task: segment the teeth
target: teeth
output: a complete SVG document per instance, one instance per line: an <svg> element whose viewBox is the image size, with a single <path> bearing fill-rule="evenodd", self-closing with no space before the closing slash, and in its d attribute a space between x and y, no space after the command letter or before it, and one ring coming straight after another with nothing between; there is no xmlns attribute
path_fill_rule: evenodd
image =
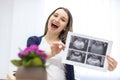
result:
<svg viewBox="0 0 120 80"><path fill-rule="evenodd" d="M53 24L51 25L55 28L57 28L59 27L55 24Z"/></svg>

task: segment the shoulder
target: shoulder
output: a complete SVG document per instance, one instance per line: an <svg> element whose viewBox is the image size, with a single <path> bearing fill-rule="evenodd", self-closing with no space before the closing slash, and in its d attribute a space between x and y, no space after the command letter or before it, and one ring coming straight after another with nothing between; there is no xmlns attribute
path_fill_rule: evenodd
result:
<svg viewBox="0 0 120 80"><path fill-rule="evenodd" d="M33 44L39 45L41 41L41 38L44 36L30 36L29 38L28 36L27 43L27 47Z"/></svg>
<svg viewBox="0 0 120 80"><path fill-rule="evenodd" d="M29 40L35 40L40 38L37 36L31 36L27 38L29 39L27 40L31 39Z"/></svg>

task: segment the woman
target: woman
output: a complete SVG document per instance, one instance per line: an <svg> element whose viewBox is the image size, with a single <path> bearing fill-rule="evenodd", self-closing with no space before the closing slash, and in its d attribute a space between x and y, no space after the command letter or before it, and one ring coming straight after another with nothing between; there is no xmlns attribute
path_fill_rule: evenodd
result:
<svg viewBox="0 0 120 80"><path fill-rule="evenodd" d="M72 16L69 10L65 8L61 7L60 7L56 9L50 14L50 15L47 20L45 27L45 30L44 35L39 37L35 36L29 37L27 41L27 46L29 46L33 44L39 45L40 48L46 51L46 53L48 56L48 58L46 62L46 65L50 65L49 66L47 69L47 76L48 80L72 80L76 79L74 77L74 70L72 65L69 65L61 63L62 54L63 55L65 54L63 53L62 52L65 47L65 43L64 45L68 31L72 31ZM113 70L115 69L116 65L117 64L115 60L109 56L107 56L108 62L109 63L108 70L112 71Z"/></svg>

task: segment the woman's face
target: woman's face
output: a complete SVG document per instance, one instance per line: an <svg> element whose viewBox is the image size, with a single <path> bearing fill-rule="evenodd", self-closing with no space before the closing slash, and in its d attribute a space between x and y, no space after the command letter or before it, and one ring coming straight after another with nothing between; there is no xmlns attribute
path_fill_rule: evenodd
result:
<svg viewBox="0 0 120 80"><path fill-rule="evenodd" d="M56 12L52 14L48 22L48 31L54 33L54 34L58 34L64 29L65 29L66 26L68 22L68 16L66 12L62 9L57 9L59 10L55 11Z"/></svg>

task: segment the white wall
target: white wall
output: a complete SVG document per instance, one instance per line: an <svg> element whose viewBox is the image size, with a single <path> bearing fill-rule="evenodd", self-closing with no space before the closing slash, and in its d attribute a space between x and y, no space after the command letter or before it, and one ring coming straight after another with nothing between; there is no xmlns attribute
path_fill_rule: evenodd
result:
<svg viewBox="0 0 120 80"><path fill-rule="evenodd" d="M44 25L43 14L43 10L42 12L44 5L44 0L0 0L0 46L1 44L0 51L0 72L0 79L5 79L8 72L11 71L9 72L16 70L16 68L15 66L11 64L10 60L18 58L17 54L19 51L18 47L19 48L23 48L22 49L26 47L26 41L29 36L35 35L39 35L39 36L43 34L44 28L43 23Z"/></svg>
<svg viewBox="0 0 120 80"><path fill-rule="evenodd" d="M30 36L37 35L39 35L37 34L41 35L43 31L43 27L41 23L42 23L41 17L43 14L42 12L43 8L42 8L44 3L42 2L44 1L36 0L16 0L14 1L13 14L13 18L12 27L13 27L11 36L12 38L10 50L11 50L10 60L13 59L15 59L17 56L18 51L19 53L19 49L17 48L21 48L22 49L26 47L27 38ZM10 71L15 69L12 67L14 67L10 62Z"/></svg>
<svg viewBox="0 0 120 80"><path fill-rule="evenodd" d="M63 6L69 8L73 16L74 22L73 26L74 28L74 32L84 34L91 35L97 37L113 40L114 43L113 46L111 54L118 62L119 63L120 62L119 53L120 53L119 48L120 50L120 39L119 35L120 25L119 20L120 22L120 1L118 0L69 0L0 0L0 46L1 44L0 51L0 56L1 60L0 63L0 73L0 79L5 78L8 71L11 71L16 70L16 67L11 64L10 61L11 59L18 58L17 56L18 50L19 52L19 47L23 49L26 45L26 41L29 36L36 35L42 35L44 30L44 26L46 19L52 10L53 11L56 7L60 6ZM120 73L119 68L120 70L120 64L118 64L118 66L116 70L112 72L102 72L81 67L75 67L76 76L80 79L83 80L90 80L88 79L95 80L118 80L120 79L119 75Z"/></svg>
<svg viewBox="0 0 120 80"><path fill-rule="evenodd" d="M9 67L8 63L10 54L10 48L11 36L10 38L12 27L12 19L13 11L12 13L13 9L13 5L12 7L13 3L13 0L0 0L0 79L2 79L6 78L6 74L8 73L8 67L9 69L8 65Z"/></svg>
<svg viewBox="0 0 120 80"><path fill-rule="evenodd" d="M26 47L26 43L29 36L37 35L38 36L42 35L43 29L44 31L44 26L41 24L44 23L42 19L43 13L42 14L43 10L42 12L43 9L44 1L38 0L16 0L14 1L13 12L12 27L13 27L11 35L11 44L10 48L11 52L10 56L10 60L13 59L18 58L17 54L19 51L18 47L19 48L21 48L22 49ZM17 70L16 69L16 67L10 63L9 67L9 71Z"/></svg>

